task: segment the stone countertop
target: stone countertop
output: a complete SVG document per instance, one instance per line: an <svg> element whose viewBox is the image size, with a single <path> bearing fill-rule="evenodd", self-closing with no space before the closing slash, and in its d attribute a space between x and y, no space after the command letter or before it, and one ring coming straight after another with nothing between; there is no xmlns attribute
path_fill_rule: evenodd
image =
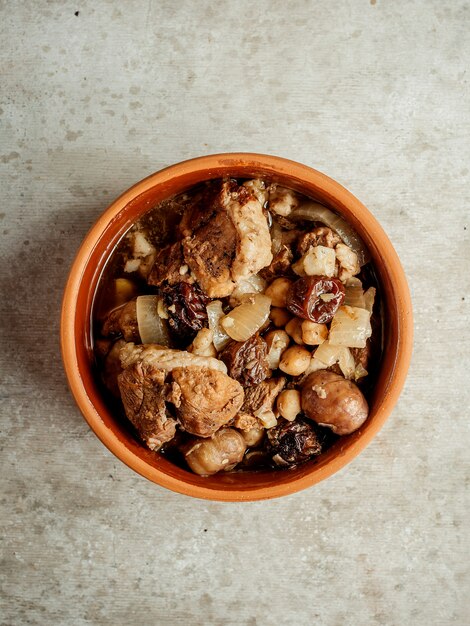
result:
<svg viewBox="0 0 470 626"><path fill-rule="evenodd" d="M1 352L2 540L0 624L143 625L414 625L469 624L469 602L469 303L470 94L468 76L470 7L468 2L431 0L247 1L66 1L0 1L0 176L3 200L0 209ZM408 276L414 303L416 347L406 387L392 417L372 444L347 468L320 485L284 499L250 504L224 504L193 500L164 490L138 476L111 455L89 430L69 394L61 365L58 341L60 299L67 273L81 239L109 202L134 182L168 164L194 156L224 151L251 151L278 154L311 165L340 181L362 200L382 223L399 253Z"/></svg>

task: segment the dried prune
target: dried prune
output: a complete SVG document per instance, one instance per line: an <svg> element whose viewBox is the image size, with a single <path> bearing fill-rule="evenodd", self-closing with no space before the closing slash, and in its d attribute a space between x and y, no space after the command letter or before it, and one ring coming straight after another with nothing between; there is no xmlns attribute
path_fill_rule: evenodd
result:
<svg viewBox="0 0 470 626"><path fill-rule="evenodd" d="M312 457L320 454L322 450L322 443L313 426L312 426L301 418L298 418L294 421L280 420L276 426L266 431L271 449L272 459L276 465L283 466L293 466L306 461Z"/></svg>
<svg viewBox="0 0 470 626"><path fill-rule="evenodd" d="M251 338L244 342L239 342L231 341L219 357L227 366L229 375L240 382L243 386L249 386L261 383L269 375L269 367L267 357L267 346L266 341L257 335L253 335Z"/></svg>
<svg viewBox="0 0 470 626"><path fill-rule="evenodd" d="M160 290L161 295L167 308L169 317L168 322L173 335L177 340L184 341L192 340L199 330L208 326L208 319L206 305L210 299L205 295L197 284L192 284L181 282L176 284L163 286Z"/></svg>
<svg viewBox="0 0 470 626"><path fill-rule="evenodd" d="M318 323L327 323L331 320L344 300L345 296L345 289L340 280L333 278L329 278L322 276L307 276L297 280L292 286L287 296L287 309L297 316Z"/></svg>

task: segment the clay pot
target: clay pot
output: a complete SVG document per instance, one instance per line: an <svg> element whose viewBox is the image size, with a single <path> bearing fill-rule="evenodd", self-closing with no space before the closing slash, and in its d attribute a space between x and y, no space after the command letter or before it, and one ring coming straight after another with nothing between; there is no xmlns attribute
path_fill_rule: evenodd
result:
<svg viewBox="0 0 470 626"><path fill-rule="evenodd" d="M119 197L101 216L85 238L72 266L64 294L61 325L61 343L64 365L71 390L79 407L90 427L109 450L135 471L152 481L174 491L200 498L228 501L260 500L287 495L313 485L337 472L359 454L378 432L391 412L401 392L410 362L412 347L412 309L406 278L395 250L376 219L351 193L329 177L307 166L278 157L245 153L229 153L202 157L183 162L164 169L139 182ZM354 433L341 439L322 456L293 470L219 474L206 478L190 473L144 447L120 421L116 420L101 393L92 366L93 361L90 323L93 300L101 272L116 243L138 217L162 200L185 190L202 181L226 176L247 178L252 177L265 177L315 198L333 208L354 226L369 248L378 276L384 300L385 347L377 382L370 403L370 415L364 426Z"/></svg>

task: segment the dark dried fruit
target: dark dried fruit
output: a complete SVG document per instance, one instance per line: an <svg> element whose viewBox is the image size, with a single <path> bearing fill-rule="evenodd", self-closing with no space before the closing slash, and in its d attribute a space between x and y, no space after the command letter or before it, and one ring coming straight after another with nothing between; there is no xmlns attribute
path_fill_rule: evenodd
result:
<svg viewBox="0 0 470 626"><path fill-rule="evenodd" d="M287 297L287 309L297 316L318 323L327 323L331 320L344 300L345 296L345 290L343 285L340 280L333 278L329 278L322 276L309 276L298 279L292 286ZM322 296L328 296L324 299Z"/></svg>
<svg viewBox="0 0 470 626"><path fill-rule="evenodd" d="M254 334L251 338L244 342L230 342L223 352L218 356L227 366L229 376L239 381L242 385L247 386L256 385L262 382L269 374L269 367L267 359L267 345L264 339Z"/></svg>
<svg viewBox="0 0 470 626"><path fill-rule="evenodd" d="M204 327L208 327L208 321L206 305L210 300L202 291L197 284L192 284L181 282L174 285L167 285L161 288L160 292L167 308L169 317L168 322L174 337L182 341L187 341L192 340L198 331Z"/></svg>
<svg viewBox="0 0 470 626"><path fill-rule="evenodd" d="M312 457L320 454L322 450L322 444L313 426L299 418L292 422L284 420L280 421L277 426L267 430L268 440L271 446L272 459L276 465L285 466L294 466L306 461Z"/></svg>

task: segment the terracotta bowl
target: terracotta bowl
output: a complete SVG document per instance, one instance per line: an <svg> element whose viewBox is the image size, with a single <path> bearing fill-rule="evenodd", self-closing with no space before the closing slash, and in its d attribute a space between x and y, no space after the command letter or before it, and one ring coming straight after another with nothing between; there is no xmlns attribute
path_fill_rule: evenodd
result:
<svg viewBox="0 0 470 626"><path fill-rule="evenodd" d="M381 428L396 403L405 380L412 351L412 313L410 296L405 276L396 252L376 219L351 193L329 177L304 165L278 157L243 153L234 153L202 157L176 164L152 175L132 187L111 204L88 233L73 263L64 294L61 324L61 345L65 369L71 390L79 407L90 427L109 450L136 472L162 486L180 493L213 500L238 501L260 500L287 495L313 485L335 473L361 452ZM221 474L206 478L190 473L147 449L133 436L131 430L117 420L107 405L94 376L90 319L97 284L106 262L118 241L138 217L164 199L183 191L202 181L225 176L240 177L266 177L321 201L343 215L357 230L369 248L376 268L384 299L385 319L385 347L375 390L370 401L370 416L362 428L351 435L342 438L322 456L293 470Z"/></svg>

